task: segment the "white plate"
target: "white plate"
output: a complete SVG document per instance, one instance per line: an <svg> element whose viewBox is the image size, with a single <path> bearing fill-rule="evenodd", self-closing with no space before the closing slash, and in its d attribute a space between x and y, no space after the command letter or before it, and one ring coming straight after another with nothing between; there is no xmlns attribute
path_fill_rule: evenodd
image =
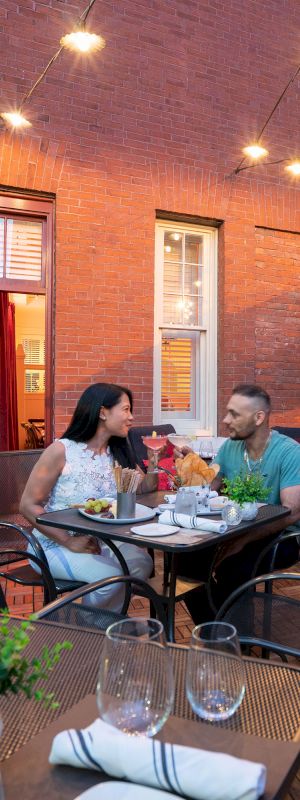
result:
<svg viewBox="0 0 300 800"><path fill-rule="evenodd" d="M139 520L149 520L156 516L156 510L137 503L135 510L135 516L133 517L120 519L114 518L108 518L104 517L99 514L89 514L83 509L78 509L79 513L91 520L102 523L113 524L125 524L133 522Z"/></svg>
<svg viewBox="0 0 300 800"><path fill-rule="evenodd" d="M156 525L150 524L137 527L131 527L131 531L136 534L149 538L156 537L165 536L173 534L179 531L179 527L175 526L161 524L161 523L154 524Z"/></svg>
<svg viewBox="0 0 300 800"><path fill-rule="evenodd" d="M109 781L98 784L94 786L75 798L75 800L169 800L173 798L178 798L178 796L171 793L137 784L119 781Z"/></svg>

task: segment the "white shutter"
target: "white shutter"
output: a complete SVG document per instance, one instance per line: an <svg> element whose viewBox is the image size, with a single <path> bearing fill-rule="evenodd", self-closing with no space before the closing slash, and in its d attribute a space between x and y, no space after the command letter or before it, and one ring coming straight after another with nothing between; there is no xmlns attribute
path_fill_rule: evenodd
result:
<svg viewBox="0 0 300 800"><path fill-rule="evenodd" d="M161 346L161 400L160 404L162 419L169 417L195 418L196 408L196 386L200 373L199 356L200 332L169 331L165 329L162 333Z"/></svg>
<svg viewBox="0 0 300 800"><path fill-rule="evenodd" d="M45 338L22 338L22 344L25 355L24 364L45 364Z"/></svg>
<svg viewBox="0 0 300 800"><path fill-rule="evenodd" d="M4 218L0 216L0 278L3 278L4 268Z"/></svg>
<svg viewBox="0 0 300 800"><path fill-rule="evenodd" d="M13 279L31 281L40 281L42 273L42 222L33 220L15 219L7 219L7 226L6 257L6 279Z"/></svg>

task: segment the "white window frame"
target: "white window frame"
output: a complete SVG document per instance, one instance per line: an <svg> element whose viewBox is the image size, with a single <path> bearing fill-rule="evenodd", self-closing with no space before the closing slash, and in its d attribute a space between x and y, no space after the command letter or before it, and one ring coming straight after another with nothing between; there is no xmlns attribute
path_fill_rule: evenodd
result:
<svg viewBox="0 0 300 800"><path fill-rule="evenodd" d="M153 424L172 423L178 433L188 433L200 435L217 435L217 276L217 228L201 225L183 223L164 220L157 220L156 224L155 247L155 293L154 316L154 361L153 384ZM169 230L180 233L193 233L203 235L204 241L203 304L203 325L188 325L167 324L163 323L163 276L164 254L164 232ZM161 344L162 334L164 330L176 331L180 333L200 331L200 357L196 366L195 392L196 406L195 418L185 418L183 414L176 417L172 412L161 412L160 404L161 400Z"/></svg>

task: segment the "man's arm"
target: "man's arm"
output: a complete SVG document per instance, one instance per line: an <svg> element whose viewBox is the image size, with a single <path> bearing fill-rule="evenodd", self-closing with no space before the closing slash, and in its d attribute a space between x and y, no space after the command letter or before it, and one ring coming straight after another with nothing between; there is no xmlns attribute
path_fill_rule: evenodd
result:
<svg viewBox="0 0 300 800"><path fill-rule="evenodd" d="M287 527L299 521L300 519L300 484L295 486L287 487L280 490L280 498L281 504L290 508L291 512L290 516L286 518L283 522L283 527Z"/></svg>

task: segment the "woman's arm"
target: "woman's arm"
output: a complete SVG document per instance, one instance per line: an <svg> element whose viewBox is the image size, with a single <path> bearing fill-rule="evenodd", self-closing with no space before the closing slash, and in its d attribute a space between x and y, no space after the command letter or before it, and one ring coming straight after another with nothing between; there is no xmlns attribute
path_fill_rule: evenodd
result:
<svg viewBox="0 0 300 800"><path fill-rule="evenodd" d="M23 493L20 504L20 511L30 523L40 531L44 535L58 544L67 548L75 552L80 552L99 553L99 548L95 539L91 536L72 537L66 531L37 524L35 518L44 512L44 507L50 493L62 471L65 464L65 450L64 445L60 442L54 442L43 452L31 473Z"/></svg>
<svg viewBox="0 0 300 800"><path fill-rule="evenodd" d="M147 451L148 465L146 475L143 471L140 466L137 465L136 469L138 470L143 477L143 479L140 484L137 491L138 494L147 493L157 491L158 485L158 473L154 473L150 471L154 466L155 464L153 451Z"/></svg>

